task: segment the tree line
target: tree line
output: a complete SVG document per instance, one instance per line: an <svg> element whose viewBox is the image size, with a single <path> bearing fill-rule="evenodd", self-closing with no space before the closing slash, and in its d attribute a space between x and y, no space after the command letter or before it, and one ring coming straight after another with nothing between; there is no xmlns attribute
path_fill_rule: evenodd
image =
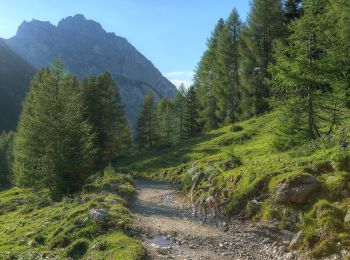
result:
<svg viewBox="0 0 350 260"><path fill-rule="evenodd" d="M53 199L60 199L63 195L71 196L80 191L91 173L98 170L105 163L128 153L131 147L131 131L122 106L118 89L110 74L106 72L101 75L87 78L80 82L63 67L62 63L56 61L51 67L40 69L37 73L31 84L30 90L25 99L16 134L2 134L0 140L0 155L2 159L0 163L0 179L2 184L9 184L11 181L17 185L38 190L48 189Z"/></svg>
<svg viewBox="0 0 350 260"><path fill-rule="evenodd" d="M207 43L207 47L195 71L193 86L189 89L187 96L193 99L186 104L191 104L191 109L187 108L186 114L180 117L182 124L176 126L179 116L168 111L178 111L178 102L171 104L164 99L157 108L147 105L153 102L149 96L139 120L138 141L141 146L153 147L155 143L174 143L169 138L179 137L179 132L190 131L192 136L204 131L208 131L268 112L277 107L280 112L280 118L276 133L275 147L282 150L332 133L341 122L350 103L349 16L349 2L344 0L333 1L327 0L251 0L251 9L246 22L242 22L235 8L226 20L220 18Z"/></svg>

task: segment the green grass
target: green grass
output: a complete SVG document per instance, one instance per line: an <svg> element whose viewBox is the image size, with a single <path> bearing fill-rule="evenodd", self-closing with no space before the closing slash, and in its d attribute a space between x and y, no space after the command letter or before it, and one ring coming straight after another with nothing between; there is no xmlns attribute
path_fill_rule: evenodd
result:
<svg viewBox="0 0 350 260"><path fill-rule="evenodd" d="M349 165L350 149L341 150L337 144L340 137L336 135L330 139L324 139L312 142L285 152L276 151L273 146L274 134L277 124L278 112L274 112L236 124L224 127L171 147L157 151L152 151L141 153L117 163L116 168L132 174L149 178L166 180L180 183L184 194L188 194L192 184L193 175L204 171L205 177L193 194L192 198L199 201L211 195L217 196L224 204L224 210L228 215L240 214L256 220L262 219L279 221L280 227L294 231L307 230L306 236L299 248L314 252L313 255L318 257L332 253L329 249L331 244L335 241L342 247L349 247L350 239L345 234L350 232L349 226L343 225L337 230L339 234L334 241L332 227L338 227L338 219L329 219L328 228L324 230L316 225L323 223L323 214L314 216L316 222L304 221L310 218L310 212L323 203L328 203L339 216L343 216L350 206L349 200L343 199L340 194L341 190L350 189ZM275 199L276 186L282 181L297 177L301 175L314 175L322 184L321 189L304 205L290 203L286 204L276 204ZM252 203L253 198L263 203L256 205ZM228 167L224 166L226 162L234 162ZM314 243L309 243L310 236L314 238ZM193 172L188 170L194 168Z"/></svg>
<svg viewBox="0 0 350 260"><path fill-rule="evenodd" d="M132 184L132 180L130 176L114 173L111 169L107 169L104 176L97 178L87 187L87 191L78 198L72 199L66 198L59 202L52 202L46 194L36 194L28 190L14 188L0 193L0 259L38 259L43 256L52 259L61 259L69 256L75 259L105 259L111 256L111 259L141 259L144 254L144 249L139 241L133 237L134 233L131 214L127 208L125 197L130 196L135 191ZM89 211L93 208L103 208L108 209L108 217L106 221L99 223L89 218ZM105 245L98 248L99 243Z"/></svg>

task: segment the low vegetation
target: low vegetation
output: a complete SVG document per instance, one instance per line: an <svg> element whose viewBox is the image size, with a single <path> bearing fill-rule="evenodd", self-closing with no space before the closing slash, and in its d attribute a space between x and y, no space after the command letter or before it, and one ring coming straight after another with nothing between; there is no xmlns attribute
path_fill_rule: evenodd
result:
<svg viewBox="0 0 350 260"><path fill-rule="evenodd" d="M176 182L182 185L183 194L189 195L195 205L202 207L214 207L217 214L243 219L278 221L280 228L296 232L303 230L304 234L297 247L309 251L316 257L328 255L350 246L350 225L343 220L350 206L350 181L348 164L349 148L340 148L338 141L345 137L336 134L326 139L322 139L297 147L285 152L277 151L274 145L275 133L279 111L268 114L210 132L173 147L158 151L152 151L126 159L116 165L119 169L139 176ZM315 184L311 191L299 197L292 193L286 198L278 194L283 191L281 184L290 184L291 188L301 186L304 180L314 180ZM203 176L197 184L199 174Z"/></svg>
<svg viewBox="0 0 350 260"><path fill-rule="evenodd" d="M47 191L37 194L29 190L16 187L0 193L0 259L61 259L69 257L73 259L141 259L144 254L143 246L134 238L135 232L133 228L131 215L126 206L127 200L135 191L131 176L114 172L109 166L102 174L90 180L83 193L73 198L66 197L60 202L52 201Z"/></svg>

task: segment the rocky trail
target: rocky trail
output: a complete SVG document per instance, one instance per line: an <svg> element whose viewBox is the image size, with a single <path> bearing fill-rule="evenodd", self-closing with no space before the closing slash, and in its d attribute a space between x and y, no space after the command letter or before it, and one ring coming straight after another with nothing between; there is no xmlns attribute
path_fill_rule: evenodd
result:
<svg viewBox="0 0 350 260"><path fill-rule="evenodd" d="M145 180L136 180L136 186L138 193L132 204L132 209L134 213L137 227L140 231L142 241L147 249L149 259L266 259L306 259L296 253L288 249L288 245L294 234L282 234L273 223L254 223L246 224L241 222L235 221L226 226L226 228L219 228L221 223L217 223L217 225L206 225L202 224L191 216L191 209L177 196L175 188L170 184Z"/></svg>

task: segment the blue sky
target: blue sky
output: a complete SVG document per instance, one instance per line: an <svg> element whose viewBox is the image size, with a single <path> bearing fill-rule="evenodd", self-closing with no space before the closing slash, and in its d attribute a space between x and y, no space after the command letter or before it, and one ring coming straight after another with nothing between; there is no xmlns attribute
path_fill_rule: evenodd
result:
<svg viewBox="0 0 350 260"><path fill-rule="evenodd" d="M206 48L206 41L219 18L227 18L232 9L236 7L244 21L249 9L249 0L0 0L0 37L9 38L15 34L18 27L23 20L29 21L34 18L39 20L50 21L56 25L61 18L79 13L84 14L86 18L95 20L101 24L105 30L124 37L152 62L165 76L177 83L191 80L193 71Z"/></svg>

